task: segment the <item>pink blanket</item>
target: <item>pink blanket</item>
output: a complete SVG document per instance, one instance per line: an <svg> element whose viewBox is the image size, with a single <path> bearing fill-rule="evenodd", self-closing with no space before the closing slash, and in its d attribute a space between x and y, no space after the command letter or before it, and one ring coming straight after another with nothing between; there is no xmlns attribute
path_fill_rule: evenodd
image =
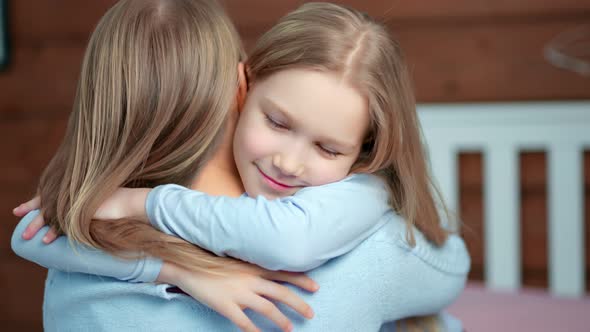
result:
<svg viewBox="0 0 590 332"><path fill-rule="evenodd" d="M554 298L545 291L528 289L522 290L516 293L486 290L481 284L470 284L464 292L447 311L462 321L464 328L467 332L530 331L540 332L545 331L590 331L590 296L579 299Z"/></svg>

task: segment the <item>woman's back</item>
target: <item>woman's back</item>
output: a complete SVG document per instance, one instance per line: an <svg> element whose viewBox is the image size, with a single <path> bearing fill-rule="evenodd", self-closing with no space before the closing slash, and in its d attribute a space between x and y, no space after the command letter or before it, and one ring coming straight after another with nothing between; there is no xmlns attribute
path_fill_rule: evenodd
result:
<svg viewBox="0 0 590 332"><path fill-rule="evenodd" d="M450 303L463 289L469 267L469 257L463 242L458 236L450 236L444 246L436 249L417 232L416 247L410 249L405 240L405 223L392 213L385 217L391 219L377 232L351 252L308 273L322 288L313 295L293 287L292 289L314 308L315 318L306 320L286 307L279 305L293 323L296 331L344 330L349 331L378 331L383 324L411 315L428 314L439 311ZM82 330L94 330L201 331L237 331L236 327L228 320L186 295L166 292L170 285L136 284L98 276L50 270L46 284L44 310L45 331ZM262 331L278 329L271 322L252 312L245 311Z"/></svg>

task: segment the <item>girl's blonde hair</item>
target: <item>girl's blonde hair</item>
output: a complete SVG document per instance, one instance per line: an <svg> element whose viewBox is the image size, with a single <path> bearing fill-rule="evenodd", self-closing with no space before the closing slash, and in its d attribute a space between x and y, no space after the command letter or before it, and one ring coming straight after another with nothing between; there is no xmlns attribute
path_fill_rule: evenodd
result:
<svg viewBox="0 0 590 332"><path fill-rule="evenodd" d="M249 82L254 83L285 69L298 68L325 71L338 74L367 97L371 121L368 135L358 160L353 167L353 171L379 174L386 182L390 193L391 206L408 222L407 239L411 246L415 244L413 229L414 224L432 243L443 245L449 233L440 225L439 206L446 212L443 201L429 175L426 157L423 149L412 84L399 44L390 36L385 27L365 14L349 8L329 3L308 3L285 16L259 40L249 58L247 64ZM396 322L397 329L404 331L440 331L442 326L437 316L407 318Z"/></svg>
<svg viewBox="0 0 590 332"><path fill-rule="evenodd" d="M244 56L239 37L228 17L215 1L201 0L121 0L102 17L91 37L84 58L73 108L63 141L42 176L38 190L41 197L43 213L47 221L74 241L121 255L133 252L162 258L193 269L202 269L216 265L223 261L184 241L157 231L150 225L130 220L92 221L92 216L103 201L115 192L118 187L151 187L166 183L175 183L187 186L216 149L223 134L225 124L236 97L238 82L237 65Z"/></svg>
<svg viewBox="0 0 590 332"><path fill-rule="evenodd" d="M353 167L354 172L375 173L384 178L391 192L390 199L392 207L409 223L407 239L412 246L415 242L411 225L415 225L429 240L438 245L443 244L449 234L441 225L438 212L441 208L446 213L443 201L430 176L421 137L421 133L411 79L399 44L389 34L386 28L365 14L349 8L329 3L307 3L285 16L259 40L249 58L247 64L249 81L254 83L282 70L293 68L300 68L337 73L367 97L371 120L369 133L357 162Z"/></svg>

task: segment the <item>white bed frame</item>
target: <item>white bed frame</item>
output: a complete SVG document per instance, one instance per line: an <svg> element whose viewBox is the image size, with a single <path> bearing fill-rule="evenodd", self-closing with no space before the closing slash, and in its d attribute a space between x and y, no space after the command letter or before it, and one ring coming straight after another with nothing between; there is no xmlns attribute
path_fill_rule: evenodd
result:
<svg viewBox="0 0 590 332"><path fill-rule="evenodd" d="M515 290L521 287L521 257L519 208L520 196L519 153L523 151L546 151L548 163L547 181L548 189L548 257L550 293L558 296L579 297L585 293L584 225L583 151L590 148L590 101L570 102L537 102L469 104L425 104L417 106L425 138L429 147L433 173L451 209L458 212L458 152L482 152L484 163L484 221L485 281L487 288Z"/></svg>

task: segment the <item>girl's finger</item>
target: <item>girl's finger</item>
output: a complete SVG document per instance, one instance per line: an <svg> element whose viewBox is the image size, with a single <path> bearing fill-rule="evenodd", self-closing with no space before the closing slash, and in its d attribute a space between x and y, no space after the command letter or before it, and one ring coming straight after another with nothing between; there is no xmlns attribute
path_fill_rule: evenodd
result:
<svg viewBox="0 0 590 332"><path fill-rule="evenodd" d="M284 331L289 332L292 330L292 325L288 318L271 302L263 297L256 294L252 294L247 303L243 303L244 306L249 308L255 311L264 316L272 321Z"/></svg>
<svg viewBox="0 0 590 332"><path fill-rule="evenodd" d="M304 274L300 273L289 272L283 271L274 271L264 276L268 279L278 281L286 282L296 286L310 292L315 292L319 289L319 285L315 281Z"/></svg>
<svg viewBox="0 0 590 332"><path fill-rule="evenodd" d="M35 236L38 232L44 225L44 220L42 214L38 214L29 224L25 229L22 235L22 239L29 240Z"/></svg>
<svg viewBox="0 0 590 332"><path fill-rule="evenodd" d="M227 318L237 326L241 330L247 332L259 332L259 330L242 310L236 305L232 305L226 308L220 308L216 309L219 313Z"/></svg>
<svg viewBox="0 0 590 332"><path fill-rule="evenodd" d="M41 197L37 196L32 199L26 202L21 204L17 207L13 209L13 214L18 217L22 217L31 211L39 208L40 206L40 198Z"/></svg>
<svg viewBox="0 0 590 332"><path fill-rule="evenodd" d="M43 236L43 241L45 244L49 244L52 242L58 237L57 232L54 227L51 227L44 237Z"/></svg>
<svg viewBox="0 0 590 332"><path fill-rule="evenodd" d="M256 285L256 289L258 293L264 296L275 300L283 303L287 305L303 316L309 319L313 317L314 315L312 308L300 297L288 288L282 285L278 284L274 282L264 280Z"/></svg>

